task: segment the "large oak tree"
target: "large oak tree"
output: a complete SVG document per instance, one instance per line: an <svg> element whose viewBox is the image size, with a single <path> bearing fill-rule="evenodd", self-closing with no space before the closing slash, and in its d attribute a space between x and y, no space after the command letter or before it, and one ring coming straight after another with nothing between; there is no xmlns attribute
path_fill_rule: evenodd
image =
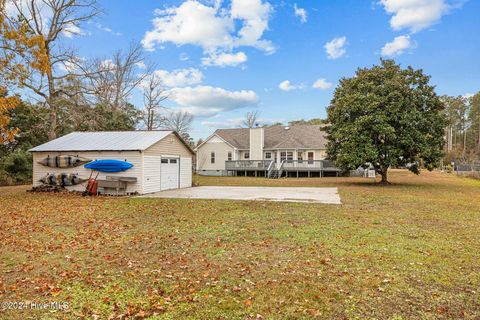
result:
<svg viewBox="0 0 480 320"><path fill-rule="evenodd" d="M388 169L392 166L407 166L413 172L418 174L421 164L431 171L436 166L443 153L445 120L444 105L436 94L433 86L429 84L430 77L424 74L422 70L415 70L411 67L403 69L392 60L381 60L381 64L370 68L357 69L355 76L342 79L335 92L334 97L328 109L328 125L329 140L327 150L329 157L334 160L338 166L345 170L352 170L367 163L371 164L382 178L381 183L388 183Z"/></svg>

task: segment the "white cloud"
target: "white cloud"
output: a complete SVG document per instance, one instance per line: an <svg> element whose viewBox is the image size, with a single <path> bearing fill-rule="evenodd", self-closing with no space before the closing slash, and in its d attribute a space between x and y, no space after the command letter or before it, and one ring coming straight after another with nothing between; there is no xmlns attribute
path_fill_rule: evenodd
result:
<svg viewBox="0 0 480 320"><path fill-rule="evenodd" d="M63 72L73 72L77 70L77 68L76 64L70 61L64 61L63 63L59 64L59 69Z"/></svg>
<svg viewBox="0 0 480 320"><path fill-rule="evenodd" d="M256 47L268 53L273 53L275 49L272 43L268 40L261 39L265 31L268 30L268 24L273 8L268 2L264 2L261 0L232 0L231 11L231 18L243 21L243 26L238 32L238 38L235 42L235 46L240 46L240 45Z"/></svg>
<svg viewBox="0 0 480 320"><path fill-rule="evenodd" d="M255 47L269 54L274 52L275 48L271 41L262 38L264 33L268 28L268 24L273 8L269 3L261 0L231 0L231 7L222 7L222 1L211 1L207 3L202 3L197 0L186 0L177 7L172 7L162 10L155 10L156 16L153 20L153 29L145 33L142 43L146 50L155 50L156 45L170 42L179 46L190 44L202 47L206 55L223 53L231 54L232 50L242 46Z"/></svg>
<svg viewBox="0 0 480 320"><path fill-rule="evenodd" d="M294 12L295 16L299 17L302 24L307 22L307 16L308 18L307 11L303 8L299 8L295 2L294 7Z"/></svg>
<svg viewBox="0 0 480 320"><path fill-rule="evenodd" d="M233 21L227 16L219 12L219 8L215 6L208 6L194 0L187 0L178 7L173 7L163 10L157 9L155 12L157 16L153 20L153 30L148 31L144 36L142 43L147 50L154 50L156 43L172 42L178 46L188 44L198 45L208 50L222 46L231 46L233 40L230 34L234 29Z"/></svg>
<svg viewBox="0 0 480 320"><path fill-rule="evenodd" d="M204 77L203 73L199 70L194 68L189 68L185 69L178 69L170 72L165 70L158 70L154 71L155 76L157 76L161 81L163 85L170 88L183 87L198 84L202 82Z"/></svg>
<svg viewBox="0 0 480 320"><path fill-rule="evenodd" d="M462 97L466 98L467 99L471 98L476 94L470 93L465 93Z"/></svg>
<svg viewBox="0 0 480 320"><path fill-rule="evenodd" d="M336 59L341 57L345 55L346 53L346 49L345 47L347 43L347 39L344 35L343 37L338 37L333 39L325 44L324 47L326 51L329 60L330 59Z"/></svg>
<svg viewBox="0 0 480 320"><path fill-rule="evenodd" d="M313 85L312 87L317 89L326 90L332 88L333 84L329 82L325 81L327 80L323 78L319 78L321 79L316 80Z"/></svg>
<svg viewBox="0 0 480 320"><path fill-rule="evenodd" d="M85 58L84 58L80 56L74 56L70 58L68 59L70 60L60 61L54 64L57 69L62 72L67 73L72 73L78 70L80 65L85 61Z"/></svg>
<svg viewBox="0 0 480 320"><path fill-rule="evenodd" d="M97 26L97 28L102 31L110 33L112 32L112 29L108 27L103 26L103 25L99 23L95 25Z"/></svg>
<svg viewBox="0 0 480 320"><path fill-rule="evenodd" d="M183 52L182 52L179 57L181 61L186 61L190 59L190 58L187 53Z"/></svg>
<svg viewBox="0 0 480 320"><path fill-rule="evenodd" d="M122 33L118 32L114 32L111 28L101 25L103 24L97 23L96 26L99 30L109 33L110 33L117 36L122 36Z"/></svg>
<svg viewBox="0 0 480 320"><path fill-rule="evenodd" d="M289 80L285 80L280 83L278 87L282 90L285 91L289 91L299 89L303 86L299 85L293 85Z"/></svg>
<svg viewBox="0 0 480 320"><path fill-rule="evenodd" d="M101 68L106 69L108 69L110 71L116 68L116 66L111 59L107 59L102 61L101 62Z"/></svg>
<svg viewBox="0 0 480 320"><path fill-rule="evenodd" d="M69 24L62 30L62 34L66 37L68 38L72 38L76 35L85 35L85 31L84 33L78 26L73 24Z"/></svg>
<svg viewBox="0 0 480 320"><path fill-rule="evenodd" d="M409 35L405 35L401 36L395 37L393 41L391 42L386 43L384 47L381 50L381 55L390 57L403 54L405 50L413 48L416 46L415 42L411 40Z"/></svg>
<svg viewBox="0 0 480 320"><path fill-rule="evenodd" d="M206 66L217 66L221 67L232 66L237 66L247 61L248 57L244 52L239 52L234 54L228 53L221 53L219 54L213 53L206 57L202 58L202 64Z"/></svg>
<svg viewBox="0 0 480 320"><path fill-rule="evenodd" d="M255 106L258 104L259 99L256 93L251 90L229 91L222 88L207 86L199 86L195 87L176 88L171 90L170 98L178 104L182 110L189 112L197 116L212 116L225 111Z"/></svg>
<svg viewBox="0 0 480 320"><path fill-rule="evenodd" d="M137 68L141 69L145 69L147 68L146 64L142 61L136 63L134 64L138 67Z"/></svg>
<svg viewBox="0 0 480 320"><path fill-rule="evenodd" d="M380 2L384 7L385 11L392 16L390 22L390 26L395 30L409 29L412 32L417 32L439 22L443 15L447 14L454 6L448 4L446 0L381 0Z"/></svg>

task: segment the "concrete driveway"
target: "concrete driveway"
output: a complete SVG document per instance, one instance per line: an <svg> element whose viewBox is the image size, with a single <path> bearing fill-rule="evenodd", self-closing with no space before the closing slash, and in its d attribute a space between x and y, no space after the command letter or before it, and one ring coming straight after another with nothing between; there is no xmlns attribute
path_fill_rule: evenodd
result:
<svg viewBox="0 0 480 320"><path fill-rule="evenodd" d="M150 198L175 198L200 199L244 200L275 201L312 203L333 204L341 204L340 196L337 188L318 187L319 188L311 187L238 187L216 186L201 186L181 189L169 190L140 196Z"/></svg>

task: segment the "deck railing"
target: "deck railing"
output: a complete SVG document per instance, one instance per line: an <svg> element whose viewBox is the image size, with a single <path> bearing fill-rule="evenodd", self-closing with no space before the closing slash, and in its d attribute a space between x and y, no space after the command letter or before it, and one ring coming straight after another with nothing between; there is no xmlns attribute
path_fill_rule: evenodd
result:
<svg viewBox="0 0 480 320"><path fill-rule="evenodd" d="M269 160L235 160L231 161L227 161L225 162L226 168L226 170L268 170L268 169L270 165L273 161Z"/></svg>
<svg viewBox="0 0 480 320"><path fill-rule="evenodd" d="M328 160L283 160L283 164L282 168L284 171L295 170L311 170L334 171L340 170L335 166L333 162ZM236 160L234 161L226 161L226 170L264 170L268 171L273 167L269 165L273 162L270 160Z"/></svg>
<svg viewBox="0 0 480 320"><path fill-rule="evenodd" d="M284 166L285 170L299 169L306 170L304 169L321 170L333 170L337 169L334 164L333 161L325 160L286 160Z"/></svg>

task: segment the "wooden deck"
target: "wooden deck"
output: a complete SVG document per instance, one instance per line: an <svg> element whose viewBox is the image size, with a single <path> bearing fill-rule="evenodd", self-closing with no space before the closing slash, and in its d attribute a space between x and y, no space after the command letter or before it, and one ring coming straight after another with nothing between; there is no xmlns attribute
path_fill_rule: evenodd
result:
<svg viewBox="0 0 480 320"><path fill-rule="evenodd" d="M280 165L271 160L235 160L233 161L226 161L226 170L231 172L236 176L268 176L268 172L274 169L282 171L282 176L293 177L308 177L339 176L341 170L335 166L333 162L328 160L284 160Z"/></svg>

